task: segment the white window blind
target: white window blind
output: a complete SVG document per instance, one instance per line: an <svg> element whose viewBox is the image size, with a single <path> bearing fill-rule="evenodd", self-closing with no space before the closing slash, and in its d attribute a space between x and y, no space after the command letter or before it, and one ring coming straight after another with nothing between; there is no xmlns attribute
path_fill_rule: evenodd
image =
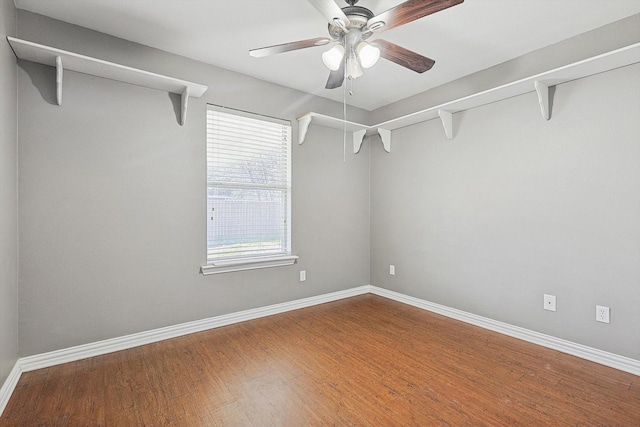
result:
<svg viewBox="0 0 640 427"><path fill-rule="evenodd" d="M207 110L207 263L255 258L274 257L291 254L290 218L291 204L291 165L290 156L291 126L289 121L256 115L250 113L208 105Z"/></svg>

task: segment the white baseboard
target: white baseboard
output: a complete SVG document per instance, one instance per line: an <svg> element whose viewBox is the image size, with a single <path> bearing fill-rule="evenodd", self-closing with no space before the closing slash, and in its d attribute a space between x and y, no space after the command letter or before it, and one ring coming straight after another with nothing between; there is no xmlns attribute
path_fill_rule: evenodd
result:
<svg viewBox="0 0 640 427"><path fill-rule="evenodd" d="M18 359L9 374L9 375L0 389L0 416L1 416L18 382L21 375L20 361Z"/></svg>
<svg viewBox="0 0 640 427"><path fill-rule="evenodd" d="M365 285L360 287L268 306L152 330L120 337L21 358L16 363L0 390L0 417L19 380L21 373L118 351L189 334L325 303L364 294L370 293L403 303L497 332L611 367L640 376L640 361L628 358L568 341L466 312L370 285Z"/></svg>
<svg viewBox="0 0 640 427"><path fill-rule="evenodd" d="M484 317L395 292L387 289L371 286L369 291L374 294L458 320L542 346L569 354L607 366L640 376L640 361L611 353L562 339Z"/></svg>
<svg viewBox="0 0 640 427"><path fill-rule="evenodd" d="M359 287L277 304L185 323L115 338L26 357L20 359L20 365L22 372L26 372L118 351L185 335L285 312L368 293L371 286L365 285Z"/></svg>

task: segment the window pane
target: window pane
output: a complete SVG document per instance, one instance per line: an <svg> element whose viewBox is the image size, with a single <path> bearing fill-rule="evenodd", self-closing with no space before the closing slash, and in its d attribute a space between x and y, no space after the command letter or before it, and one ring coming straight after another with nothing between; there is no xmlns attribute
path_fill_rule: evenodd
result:
<svg viewBox="0 0 640 427"><path fill-rule="evenodd" d="M285 213L286 191L279 190L208 188L208 206L210 214L208 232L208 257L213 258L223 258L281 254L286 253L285 242Z"/></svg>
<svg viewBox="0 0 640 427"><path fill-rule="evenodd" d="M216 111L212 111L208 123L208 152L207 157L209 182L218 182L242 184L260 184L264 185L286 187L287 183L287 169L290 127L275 123L266 122L262 120L239 117Z"/></svg>

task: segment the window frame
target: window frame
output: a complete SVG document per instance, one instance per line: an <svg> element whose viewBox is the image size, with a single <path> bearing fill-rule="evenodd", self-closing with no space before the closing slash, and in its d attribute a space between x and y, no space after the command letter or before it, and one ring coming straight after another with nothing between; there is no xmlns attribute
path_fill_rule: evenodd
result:
<svg viewBox="0 0 640 427"><path fill-rule="evenodd" d="M292 204L291 200L292 186L291 168L292 134L292 128L291 121L211 104L207 104L206 111L207 157L206 163L207 219L207 249L206 253L207 263L201 266L201 273L205 275L266 268L285 266L295 264L299 257L292 254L291 243L291 214ZM259 189L282 191L284 196L284 226L283 239L284 247L282 252L275 254L229 257L211 258L209 253L211 212L209 210L209 192L211 188ZM280 168L278 172L287 174L285 185L267 185L252 183L241 183L226 181L209 181L209 174L210 160L209 162L210 115L211 111L229 115L239 119L244 118L278 124L288 127L288 139L285 147L286 171Z"/></svg>

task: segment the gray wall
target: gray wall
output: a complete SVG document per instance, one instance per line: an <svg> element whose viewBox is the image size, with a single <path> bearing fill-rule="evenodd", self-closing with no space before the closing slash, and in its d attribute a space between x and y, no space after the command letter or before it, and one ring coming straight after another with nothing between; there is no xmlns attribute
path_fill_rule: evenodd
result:
<svg viewBox="0 0 640 427"><path fill-rule="evenodd" d="M385 153L379 145L372 146L371 197L372 284L454 308L640 360L640 285L640 120L640 63L556 86L551 121L542 120L535 92L455 114L454 140L447 140L438 119L394 131L391 154ZM595 304L611 306L611 325L595 322ZM543 310L543 293L556 294L558 310L553 312ZM389 264L396 265L396 276L389 276Z"/></svg>
<svg viewBox="0 0 640 427"><path fill-rule="evenodd" d="M17 207L17 96L16 58L6 40L6 36L14 36L16 29L16 11L12 0L0 0L0 7L0 200L0 386L4 382L18 357L18 335L17 314L18 310L17 289L18 230Z"/></svg>
<svg viewBox="0 0 640 427"><path fill-rule="evenodd" d="M55 79L53 68L20 60L18 72L19 97L20 291L20 355L25 356L99 340L349 288L369 284L369 154L366 146L360 156L349 154L343 163L343 139L341 131L312 126L304 146L297 145L297 116L312 110L339 115L340 104L23 11L18 12L18 31L21 38L209 85L203 98L190 100L186 126L178 125L179 99L165 93L72 72L65 72L63 106L54 105ZM288 119L293 122L293 242L293 252L301 257L299 265L203 277L198 272L206 257L205 107L207 102ZM307 270L307 282L300 283L298 271ZM352 110L353 117L363 121L365 112Z"/></svg>

